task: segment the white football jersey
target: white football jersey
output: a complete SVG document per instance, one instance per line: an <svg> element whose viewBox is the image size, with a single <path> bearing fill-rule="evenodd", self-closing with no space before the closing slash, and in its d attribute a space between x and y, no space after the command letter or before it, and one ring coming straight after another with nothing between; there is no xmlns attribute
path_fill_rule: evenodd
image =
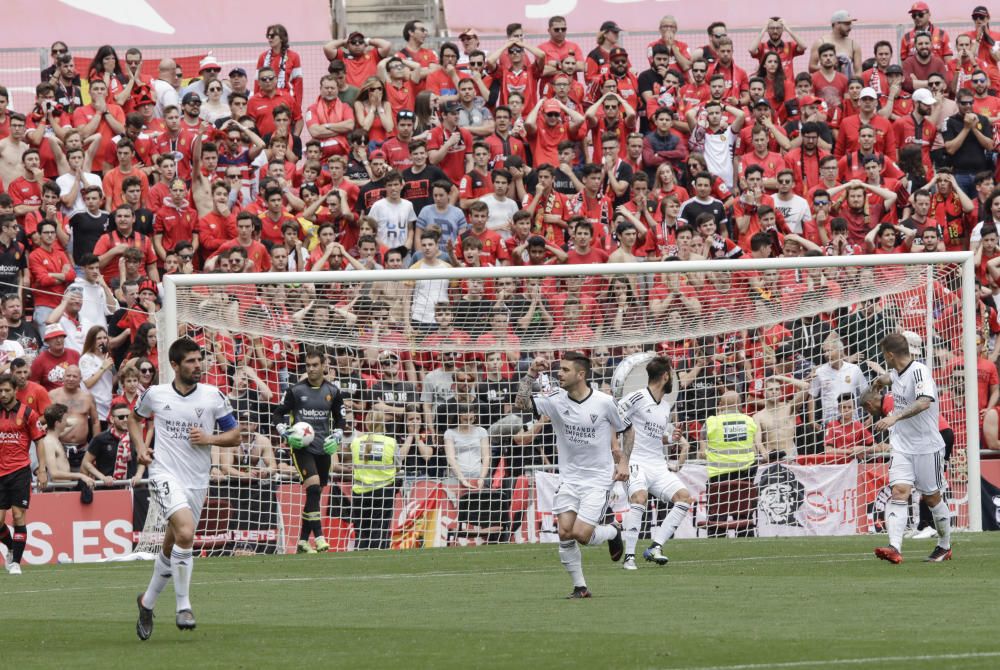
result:
<svg viewBox="0 0 1000 670"><path fill-rule="evenodd" d="M913 361L900 373L894 370L890 371L893 402L893 414L898 414L920 397L927 397L932 401L928 409L914 416L897 421L890 429L890 444L893 450L907 454L924 454L933 453L945 447L944 442L939 431L939 415L938 392L930 370L923 363Z"/></svg>
<svg viewBox="0 0 1000 670"><path fill-rule="evenodd" d="M633 428L634 437L630 463L637 463L649 465L663 465L665 461L662 439L664 435L670 435L671 430L670 419L672 406L666 393L657 404L647 387L632 394L618 403L618 407L626 426Z"/></svg>
<svg viewBox="0 0 1000 670"><path fill-rule="evenodd" d="M592 390L586 399L578 402L570 398L567 392L560 387L544 393L534 394L533 399L535 409L538 414L548 416L552 423L556 437L560 481L589 486L610 488L613 482L614 462L611 452L612 435L626 429L614 400L609 394Z"/></svg>
<svg viewBox="0 0 1000 670"><path fill-rule="evenodd" d="M153 426L155 430L154 459L148 470L150 477L162 474L170 474L186 487L194 489L208 488L211 465L211 446L192 446L189 437L189 430L196 426L208 434L214 434L217 424L223 431L237 425L231 408L224 394L215 386L199 383L186 395L181 395L172 384L159 384L148 389L142 396L136 406L135 413L144 418L153 417Z"/></svg>

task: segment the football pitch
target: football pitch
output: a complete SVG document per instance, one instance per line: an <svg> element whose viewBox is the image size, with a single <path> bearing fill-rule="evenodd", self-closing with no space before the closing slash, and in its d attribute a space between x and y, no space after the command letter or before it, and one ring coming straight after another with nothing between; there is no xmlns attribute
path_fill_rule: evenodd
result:
<svg viewBox="0 0 1000 670"><path fill-rule="evenodd" d="M565 601L571 586L553 545L541 545L273 557L197 559L191 593L198 630L182 634L174 625L174 595L169 585L158 603L153 638L143 643L135 637L136 594L145 588L151 569L150 562L26 567L20 578L0 573L3 668L255 668L300 667L381 668L630 668L750 670L769 668L1000 668L1000 637L997 633L1000 533L957 535L953 562L923 564L934 540L909 540L904 546L905 562L897 567L874 559L870 550L886 537L677 541L666 546L671 562L662 568L640 561L639 571L626 572L610 561L605 547L584 548L584 568L594 599Z"/></svg>

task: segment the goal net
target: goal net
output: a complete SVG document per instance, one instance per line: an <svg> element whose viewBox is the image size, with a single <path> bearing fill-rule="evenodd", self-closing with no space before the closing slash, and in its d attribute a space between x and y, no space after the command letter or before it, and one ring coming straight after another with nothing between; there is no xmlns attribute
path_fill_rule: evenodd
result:
<svg viewBox="0 0 1000 670"><path fill-rule="evenodd" d="M306 350L326 353L327 377L346 397L347 435L320 503L325 537L335 549L434 546L471 543L552 541L556 538L552 502L558 479L554 433L547 419L516 412L513 403L517 382L538 354L553 360L553 371L540 377L540 386L557 385L560 352L581 351L591 357L591 386L619 397L645 386L645 363L655 355L670 359L675 382L670 434L664 438L663 456L696 501L675 537L819 535L881 533L887 492L888 435L876 429L862 398L885 364L878 343L889 333L903 333L914 357L930 366L939 391L940 431L948 446L947 497L956 527L979 529L978 478L979 410L986 398L976 398L976 337L989 342L988 319L978 319L970 253L524 267L178 276L168 278L159 322L161 382L170 372L165 353L173 334L190 335L206 348L206 382L219 385L239 414L245 437L239 450L220 454L198 536L207 550L292 552L300 534L303 493L285 445L274 432L273 407L289 384L303 377ZM706 458L709 417L733 412L746 415L760 436L755 458L721 479ZM388 474L371 486L371 434L394 438L397 450ZM667 513L671 502L650 496L642 536ZM620 518L629 505L627 490L617 485L606 514ZM916 494L911 506L911 532L925 527ZM163 525L153 510L143 536L154 537ZM888 411L886 398L866 398L876 411Z"/></svg>

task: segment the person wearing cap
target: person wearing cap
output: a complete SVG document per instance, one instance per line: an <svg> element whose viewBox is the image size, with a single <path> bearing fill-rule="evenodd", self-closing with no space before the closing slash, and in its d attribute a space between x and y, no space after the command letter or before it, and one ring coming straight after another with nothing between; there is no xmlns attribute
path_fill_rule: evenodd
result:
<svg viewBox="0 0 1000 670"><path fill-rule="evenodd" d="M218 60L212 53L208 53L199 62L198 78L192 81L186 86L180 90L179 94L182 100L190 93L195 93L200 101L206 97L208 84L214 81L223 81L220 77L221 70L221 66ZM227 96L231 91L227 83L223 82L223 97Z"/></svg>
<svg viewBox="0 0 1000 670"><path fill-rule="evenodd" d="M225 83L228 83L231 93L238 93L246 95L248 99L251 94L249 87L247 71L242 67L237 67L230 70Z"/></svg>
<svg viewBox="0 0 1000 670"><path fill-rule="evenodd" d="M192 139L203 131L207 129L209 125L201 117L201 113L202 97L196 92L190 91L183 94L181 101L181 128L192 133Z"/></svg>
<svg viewBox="0 0 1000 670"><path fill-rule="evenodd" d="M457 184L472 167L471 157L473 140L472 133L458 125L460 105L457 101L451 101L444 104L441 109L441 125L432 129L427 142L428 157L430 164L438 166L453 183Z"/></svg>
<svg viewBox="0 0 1000 670"><path fill-rule="evenodd" d="M915 35L914 40L913 53L902 62L904 77L902 86L905 91L911 92L916 88L926 87L929 73L947 74L948 70L947 65L940 57L933 55L931 37L930 33L920 32Z"/></svg>
<svg viewBox="0 0 1000 670"><path fill-rule="evenodd" d="M345 63L347 80L349 84L360 87L369 77L376 76L379 62L384 58L388 57L392 48L391 42L378 38L369 38L359 31L353 31L345 38L332 40L323 46L323 52L328 61L340 60Z"/></svg>
<svg viewBox="0 0 1000 670"><path fill-rule="evenodd" d="M912 97L906 92L903 86L904 80L904 71L900 65L893 64L886 67L884 80L888 83L886 95L879 111L880 115L894 122L899 118L908 115L913 109ZM905 146L897 143L897 147Z"/></svg>
<svg viewBox="0 0 1000 670"><path fill-rule="evenodd" d="M976 62L985 67L991 83L990 89L1000 90L1000 69L998 69L998 60L1000 60L1000 32L992 31L989 26L990 12L986 6L978 6L973 9L972 18L974 25L974 29L963 33L971 38Z"/></svg>
<svg viewBox="0 0 1000 670"><path fill-rule="evenodd" d="M786 81L790 82L794 80L794 59L806 52L806 43L789 28L781 17L771 17L761 30L755 42L755 46L749 49L749 55L762 64L767 54L773 52L778 55L785 74ZM790 38L790 42L781 39L786 32ZM766 34L767 40L763 40Z"/></svg>
<svg viewBox="0 0 1000 670"><path fill-rule="evenodd" d="M878 93L873 89L869 87L862 89L859 98L859 113L845 118L841 121L834 152L835 156L841 157L859 148L858 139L859 132L862 126L869 126L875 129L876 136L875 151L891 158L896 157L896 147L895 136L888 120L877 113L878 101Z"/></svg>
<svg viewBox="0 0 1000 670"><path fill-rule="evenodd" d="M263 67L258 70L258 77L254 95L248 100L247 113L253 120L260 136L265 136L274 132L276 127L274 121L273 112L279 105L284 105L290 110L293 124L293 135L301 134L303 124L300 104L295 101L286 90L280 89L277 84L278 78L277 72L269 67Z"/></svg>
<svg viewBox="0 0 1000 670"><path fill-rule="evenodd" d="M475 28L470 27L466 29L456 37L462 46L462 52L458 61L458 67L462 70L468 71L468 64L473 52L482 52L484 57L486 52L480 45L480 41L478 33Z"/></svg>
<svg viewBox="0 0 1000 670"><path fill-rule="evenodd" d="M413 139L413 132L415 120L415 113L410 109L400 109L396 114L395 133L384 142L380 148L385 153L387 162L393 170L403 171L412 166L413 162L410 156L409 144Z"/></svg>
<svg viewBox="0 0 1000 670"><path fill-rule="evenodd" d="M917 33L926 32L930 34L932 42L932 54L947 61L954 57L951 47L949 36L945 30L931 23L931 14L928 4L922 1L918 1L911 6L909 13L913 22L913 28L903 35L900 45L900 61L904 61L913 54L915 47L915 38Z"/></svg>
<svg viewBox="0 0 1000 670"><path fill-rule="evenodd" d="M836 58L836 70L849 78L862 72L862 55L860 45L849 36L855 20L847 10L836 10L831 17L831 31L814 42L810 51L809 72L816 72L820 67L818 50L821 45L829 43L834 45Z"/></svg>
<svg viewBox="0 0 1000 670"><path fill-rule="evenodd" d="M555 76L559 74L567 74L574 82L577 78L577 74L585 70L585 55L580 45L566 39L567 33L567 22L564 16L555 15L549 18L547 28L549 39L537 46L546 56L546 64L542 74L542 85L550 84ZM570 72L563 69L563 60L570 55L574 56L575 62Z"/></svg>
<svg viewBox="0 0 1000 670"><path fill-rule="evenodd" d="M592 82L604 76L608 70L609 55L612 48L618 45L622 30L615 21L608 20L602 23L596 37L597 46L587 54L585 65L585 81Z"/></svg>
<svg viewBox="0 0 1000 670"><path fill-rule="evenodd" d="M338 97L339 89L336 78L329 73L320 78L320 93L315 102L308 108L304 117L304 123L311 137L320 142L324 158L343 150L347 135L355 126L355 115L351 106L342 102Z"/></svg>
<svg viewBox="0 0 1000 670"><path fill-rule="evenodd" d="M60 325L54 324L46 326L43 338L45 346L39 353L32 362L29 375L30 380L41 385L47 391L51 391L62 386L66 368L78 365L80 356L78 352L66 347L66 333Z"/></svg>
<svg viewBox="0 0 1000 670"><path fill-rule="evenodd" d="M988 118L974 112L975 97L973 92L967 89L961 89L956 94L958 113L946 118L942 137L945 151L949 157L955 178L962 191L971 197L975 197L974 179L977 173L984 171L994 171L989 155L995 148L993 127Z"/></svg>
<svg viewBox="0 0 1000 670"><path fill-rule="evenodd" d="M568 107L555 99L547 99L538 101L525 120L525 127L536 166L548 163L557 166L559 162L558 145L565 140L578 141L583 139L586 128L584 115Z"/></svg>

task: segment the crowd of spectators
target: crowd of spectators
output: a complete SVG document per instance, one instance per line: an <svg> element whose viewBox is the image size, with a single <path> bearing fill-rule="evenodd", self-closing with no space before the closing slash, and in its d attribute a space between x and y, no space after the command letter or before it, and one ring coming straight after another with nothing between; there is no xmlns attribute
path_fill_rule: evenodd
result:
<svg viewBox="0 0 1000 670"><path fill-rule="evenodd" d="M328 348L329 377L346 394L352 426L359 431L374 411L400 447L400 472L451 479L466 490L502 486L530 465L552 463L554 446L546 423L514 412L511 395L522 363L537 353L583 348L594 361L593 384L606 390L616 362L644 345L604 346L602 342L645 341L663 325L725 316L759 325L718 336L645 345L672 357L681 385L677 416L691 438L723 389L737 390L747 410L760 414L768 450L787 456L827 449L837 458L874 441L847 411L844 394L858 402L881 336L892 331L922 332L928 309L941 323L938 355L947 393L961 393L957 352L957 276L942 276L929 300L924 289L780 323L793 306L841 299L841 285L864 292L886 279L877 268L657 275L645 278L428 280L405 283L311 285L306 274L313 271L588 264L646 261L893 254L972 249L977 263L980 402L985 417L997 403L995 286L1000 274L1000 194L994 141L1000 118L1000 32L991 31L987 7L973 9L971 29L952 37L932 22L929 5L916 1L901 45L880 39L869 55L850 37L854 21L846 10L833 13L829 34L808 45L780 18L768 18L749 53L760 65L750 73L737 66L725 23L711 23L702 46L684 44L675 17L665 15L645 52L627 52L615 21L605 21L587 48L568 40L566 18L548 19L549 40L533 45L513 22L501 47L486 52L473 28L431 50L423 23L408 21L399 41L350 33L323 46L330 70L318 82L303 81L301 62L283 25L269 25L255 72L223 69L210 53L186 82L174 59L159 60L156 79L143 76L141 50L101 47L83 72L65 42L54 42L31 109L9 110L7 89L0 87L0 283L4 288L0 371L14 372L22 394L43 411L50 400L69 408L60 435L72 466L92 482L100 469L137 476L111 458L105 431L120 437L115 407L133 407L140 391L158 378L157 321L163 274L206 272L301 272L303 284L218 287L207 292L201 308L221 319L216 326L184 327L206 347L207 381L220 385L240 413L247 439L240 456L220 456L217 466L226 477L292 471L271 429L271 406L302 369L303 341L327 338L358 344ZM270 335L254 334L240 324L265 324Z"/></svg>

